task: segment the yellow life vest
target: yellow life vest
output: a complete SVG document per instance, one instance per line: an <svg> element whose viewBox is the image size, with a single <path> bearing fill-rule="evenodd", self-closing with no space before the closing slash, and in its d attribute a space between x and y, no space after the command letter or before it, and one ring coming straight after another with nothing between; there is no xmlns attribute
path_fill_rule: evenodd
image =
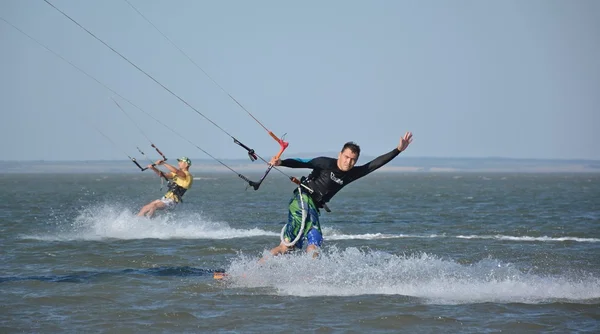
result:
<svg viewBox="0 0 600 334"><path fill-rule="evenodd" d="M181 198L186 191L191 187L193 182L193 178L189 171L184 171L185 174L185 178L179 177L176 173L170 172L173 177L169 182L168 186L169 190L163 197L172 199L176 202L182 202Z"/></svg>

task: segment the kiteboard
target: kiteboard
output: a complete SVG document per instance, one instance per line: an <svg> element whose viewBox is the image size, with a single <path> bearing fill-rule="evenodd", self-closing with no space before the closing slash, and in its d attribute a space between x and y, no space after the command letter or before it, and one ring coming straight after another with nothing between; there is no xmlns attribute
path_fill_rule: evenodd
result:
<svg viewBox="0 0 600 334"><path fill-rule="evenodd" d="M213 274L213 279L217 280L221 280L227 277L227 274L223 271L215 271Z"/></svg>

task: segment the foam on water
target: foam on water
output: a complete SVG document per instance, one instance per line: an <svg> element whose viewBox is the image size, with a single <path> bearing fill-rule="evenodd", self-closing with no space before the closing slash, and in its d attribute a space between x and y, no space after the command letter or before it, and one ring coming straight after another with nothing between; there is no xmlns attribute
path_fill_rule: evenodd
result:
<svg viewBox="0 0 600 334"><path fill-rule="evenodd" d="M175 214L168 213L163 211L152 219L137 216L129 210L113 205L102 205L83 209L79 214L70 224L61 224L56 232L24 236L23 238L52 241L53 240L99 240L111 238L116 239L144 239L148 238L163 239L227 239L260 236L275 236L279 234L255 228L249 229L239 229L233 228L226 222L210 221L198 213L180 211Z"/></svg>
<svg viewBox="0 0 600 334"><path fill-rule="evenodd" d="M448 304L481 303L491 302L504 303L527 303L568 302L600 304L600 278L584 273L565 270L565 275L544 275L529 273L516 267L515 265L490 258L468 265L424 253L414 255L397 255L376 251L364 251L354 248L339 250L333 247L323 251L316 260L306 253L299 253L276 257L268 257L264 263L257 263L256 258L241 254L227 267L228 276L225 283L235 287L274 289L277 294L307 297L316 296L349 296L374 294L408 296L424 299L427 303Z"/></svg>
<svg viewBox="0 0 600 334"><path fill-rule="evenodd" d="M330 228L324 228L323 233L327 240L349 240L354 239L365 240L388 239L411 238L447 238L470 239L484 239L510 241L541 242L564 242L568 241L596 243L600 242L600 238L590 238L563 236L558 237L540 236L521 236L499 235L463 235L451 236L444 234L429 234L425 235L409 234L388 234L382 233L350 234L346 234L338 230Z"/></svg>
<svg viewBox="0 0 600 334"><path fill-rule="evenodd" d="M467 239L493 239L497 240L520 241L524 241L547 242L561 242L565 241L586 242L590 242L594 243L596 242L600 242L600 238L593 238L571 237L554 237L542 236L538 237L524 236L493 235L460 235L456 238Z"/></svg>
<svg viewBox="0 0 600 334"><path fill-rule="evenodd" d="M364 234L349 235L345 234L337 234L327 235L327 240L350 240L354 239L359 240L368 240L385 239L408 238L415 238L416 236L407 235L401 234L397 235L397 234L370 233L369 233Z"/></svg>

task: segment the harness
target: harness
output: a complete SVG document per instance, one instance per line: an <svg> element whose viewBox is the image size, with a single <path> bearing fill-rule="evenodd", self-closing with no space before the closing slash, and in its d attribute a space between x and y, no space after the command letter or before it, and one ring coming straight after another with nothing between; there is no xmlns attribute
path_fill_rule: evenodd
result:
<svg viewBox="0 0 600 334"><path fill-rule="evenodd" d="M182 197L184 194L188 190L180 186L171 180L170 180L167 185L168 190L175 196L178 202L184 202L182 201Z"/></svg>
<svg viewBox="0 0 600 334"><path fill-rule="evenodd" d="M327 205L322 200L323 195L317 190L318 194L315 194L315 191L310 190L312 191L306 191L308 194L313 200L317 208L322 208L327 212L331 212L331 211ZM306 189L311 189L308 183L308 181L310 181L314 179L314 177L311 172L311 174L308 178L304 176L302 176L300 181L302 186ZM298 191L301 192L302 190L299 186Z"/></svg>

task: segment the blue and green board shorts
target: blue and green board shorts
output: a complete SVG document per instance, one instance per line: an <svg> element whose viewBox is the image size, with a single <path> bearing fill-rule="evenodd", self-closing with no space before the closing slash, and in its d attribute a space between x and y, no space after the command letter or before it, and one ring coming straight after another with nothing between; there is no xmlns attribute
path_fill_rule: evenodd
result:
<svg viewBox="0 0 600 334"><path fill-rule="evenodd" d="M295 239L299 232L302 222L302 207L300 197L301 195L307 212L307 216L303 235L294 246L297 248L302 248L304 239L308 240L308 245L314 244L319 247L321 247L323 241L321 229L319 221L319 210L317 209L311 196L304 192L300 192L296 190L289 203L288 221L284 233L284 240L289 243Z"/></svg>

